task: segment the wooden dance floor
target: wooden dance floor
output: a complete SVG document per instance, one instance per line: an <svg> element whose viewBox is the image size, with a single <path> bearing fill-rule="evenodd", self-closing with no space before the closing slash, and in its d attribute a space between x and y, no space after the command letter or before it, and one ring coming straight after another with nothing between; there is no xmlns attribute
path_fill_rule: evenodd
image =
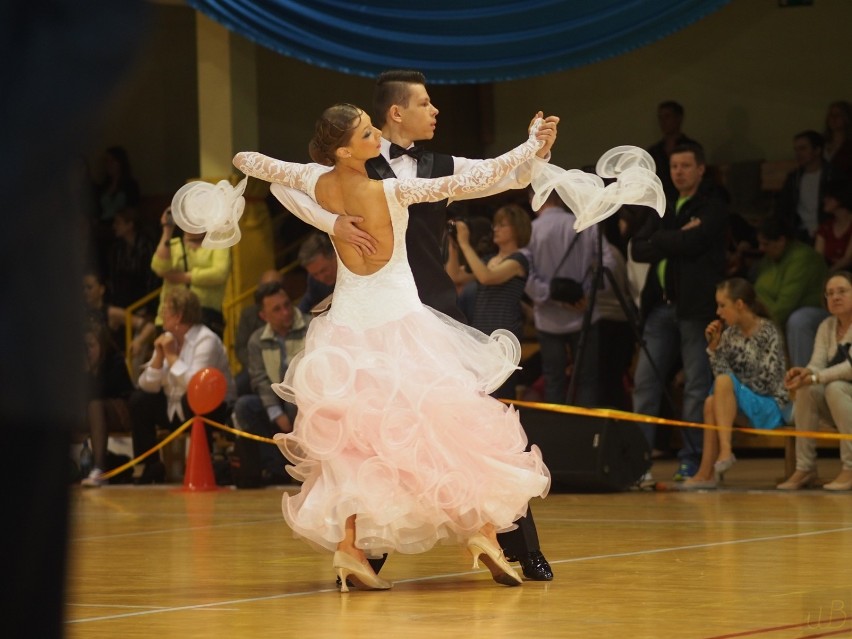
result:
<svg viewBox="0 0 852 639"><path fill-rule="evenodd" d="M168 638L359 637L542 637L684 639L755 637L762 639L852 636L852 493L831 494L818 489L786 494L770 489L783 473L783 459L743 459L732 469L725 490L697 493L638 491L610 494L553 494L532 504L543 548L556 574L551 583L529 582L515 588L496 585L485 570L472 570L469 556L460 547L440 547L419 556L392 555L381 576L394 581L393 591L337 593L329 554L319 554L293 538L280 513L280 489L224 490L213 493L181 492L180 486L74 489L66 636L72 639ZM837 459L821 460L820 473L829 481L840 468ZM653 468L658 478L670 478L674 462L663 462Z"/></svg>

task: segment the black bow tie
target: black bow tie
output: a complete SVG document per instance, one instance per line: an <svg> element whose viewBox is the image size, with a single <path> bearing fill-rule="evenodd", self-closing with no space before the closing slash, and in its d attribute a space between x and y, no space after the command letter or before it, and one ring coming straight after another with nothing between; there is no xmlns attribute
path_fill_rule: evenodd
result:
<svg viewBox="0 0 852 639"><path fill-rule="evenodd" d="M423 148L415 146L405 149L398 145L391 142L389 153L391 159L395 159L403 155L407 155L417 160L422 156L425 151Z"/></svg>

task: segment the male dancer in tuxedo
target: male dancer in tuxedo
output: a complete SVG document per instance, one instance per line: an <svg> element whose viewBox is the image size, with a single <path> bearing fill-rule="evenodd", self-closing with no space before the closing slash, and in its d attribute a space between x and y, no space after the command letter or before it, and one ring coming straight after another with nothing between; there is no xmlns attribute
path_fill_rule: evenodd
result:
<svg viewBox="0 0 852 639"><path fill-rule="evenodd" d="M373 125L382 128L381 155L367 162L368 175L374 179L422 177L427 178L440 177L463 172L480 161L429 152L413 146L413 142L433 139L438 110L432 103L425 86L425 77L417 71L394 70L382 73L377 80L374 95ZM449 201L411 205L406 241L409 262L421 302L465 324L466 319L457 306L456 287L445 271L441 248L446 225L446 208ZM271 191L286 207L303 220L367 252L373 252L373 238L355 226L360 219L349 216L339 216L325 211L301 193L278 184L272 184ZM508 559L520 562L524 576L530 580L550 581L553 577L551 568L541 552L532 513L528 510L528 515L519 519L515 530L497 536ZM516 188L525 188L530 182L531 163L526 163L489 190L473 194L469 197L482 197ZM545 143L531 162L547 161L556 136L558 117L546 117L538 135ZM369 560L377 574L384 562L384 558Z"/></svg>

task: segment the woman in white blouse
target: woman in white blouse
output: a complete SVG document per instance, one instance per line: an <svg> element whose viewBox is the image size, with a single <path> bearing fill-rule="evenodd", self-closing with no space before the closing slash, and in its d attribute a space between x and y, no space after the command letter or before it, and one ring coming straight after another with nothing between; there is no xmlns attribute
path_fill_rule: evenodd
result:
<svg viewBox="0 0 852 639"><path fill-rule="evenodd" d="M830 316L820 324L816 336L813 355L807 367L793 367L786 373L786 387L791 391L795 391L794 418L797 430L818 430L820 419L829 423L843 433L852 434L852 362L849 355L849 348L852 341L852 272L838 271L830 276L825 287L825 296ZM785 481L777 486L783 490L799 490L817 482L815 439L797 437L796 442L796 471ZM840 441L840 454L843 468L836 478L822 487L827 490L852 490L852 440Z"/></svg>

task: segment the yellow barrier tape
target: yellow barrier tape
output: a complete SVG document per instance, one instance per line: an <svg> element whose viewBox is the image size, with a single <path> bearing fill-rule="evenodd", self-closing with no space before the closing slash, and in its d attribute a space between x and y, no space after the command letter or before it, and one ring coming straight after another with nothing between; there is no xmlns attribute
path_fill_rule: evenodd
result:
<svg viewBox="0 0 852 639"><path fill-rule="evenodd" d="M730 430L730 428L716 425L661 418L635 413L613 409L594 409L565 405L516 400L500 399L504 403L521 407L533 408L553 412L623 420L637 422L714 430ZM758 429L735 426L736 431L751 434L781 437L802 437L831 440L852 440L852 434L817 431L793 430L786 427L779 427L775 429Z"/></svg>
<svg viewBox="0 0 852 639"><path fill-rule="evenodd" d="M517 400L500 399L503 403L524 408L532 408L546 411L595 417L617 419L626 421L721 431L730 429L721 426L654 417L646 415L613 409L593 409L574 406ZM765 430L741 427L735 427L738 432L760 435L782 437L804 437L827 440L852 440L852 434L836 433L817 431L792 430L785 427ZM100 475L98 479L105 480L111 478L132 467L159 450L178 437L192 424L194 418L187 421L151 449L122 465ZM236 429L200 416L201 421L209 425L239 437L243 437L264 443L276 445L275 440Z"/></svg>
<svg viewBox="0 0 852 639"><path fill-rule="evenodd" d="M205 423L230 433L234 434L234 435L261 442L275 445L277 443L272 439L260 436L240 430L229 427L203 417L199 418Z"/></svg>
<svg viewBox="0 0 852 639"><path fill-rule="evenodd" d="M126 463L98 476L99 480L107 480L136 465L154 453L160 450L171 442L184 432L192 423L194 418L188 420L152 448L135 458ZM239 436L258 441L275 445L274 440L235 429L200 416L201 421L212 426L233 434Z"/></svg>
<svg viewBox="0 0 852 639"><path fill-rule="evenodd" d="M100 475L98 478L103 480L111 478L132 467L159 450L182 434L192 423L192 418L183 424L171 433L155 446L142 454L126 463Z"/></svg>

